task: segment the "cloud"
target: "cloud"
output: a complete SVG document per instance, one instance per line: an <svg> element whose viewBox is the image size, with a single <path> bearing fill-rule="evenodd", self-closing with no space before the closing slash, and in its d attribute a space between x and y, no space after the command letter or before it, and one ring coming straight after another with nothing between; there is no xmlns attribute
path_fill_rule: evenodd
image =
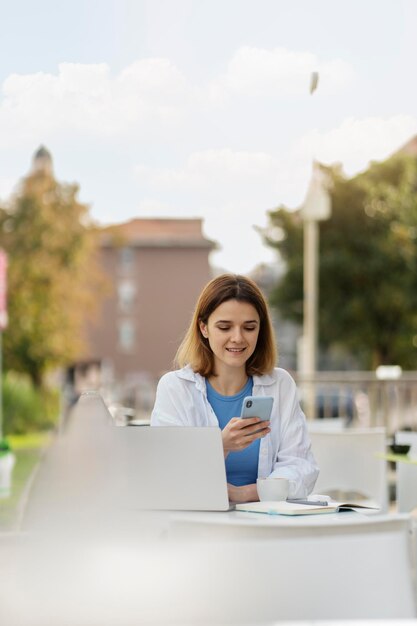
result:
<svg viewBox="0 0 417 626"><path fill-rule="evenodd" d="M146 185L158 192L178 192L189 198L194 207L197 199L199 208L211 207L236 206L242 213L252 211L255 207L264 208L273 206L280 188L280 183L289 176L288 170L279 159L270 154L263 152L235 151L228 148L194 152L188 158L183 166L176 168L153 168L140 164L133 169L138 182Z"/></svg>
<svg viewBox="0 0 417 626"><path fill-rule="evenodd" d="M0 133L4 142L14 145L18 142L41 136L46 140L56 133L60 135L71 135L74 131L104 137L113 137L129 134L148 135L150 126L153 132L163 132L172 125L177 125L179 119L187 108L190 94L188 85L182 73L167 59L141 59L125 68L118 76L112 76L108 64L84 64L60 63L57 75L42 72L26 75L11 74L4 82L2 88L3 95L0 105Z"/></svg>
<svg viewBox="0 0 417 626"><path fill-rule="evenodd" d="M213 80L209 86L209 93L212 101L220 103L232 96L241 96L253 98L277 98L299 96L304 96L308 93L311 71L318 71L320 75L320 90L323 94L327 94L339 91L351 83L355 76L352 66L341 59L333 59L329 61L322 61L314 53L288 50L284 48L276 48L271 50L249 47L241 47L236 52L228 64L227 71L221 76Z"/></svg>
<svg viewBox="0 0 417 626"><path fill-rule="evenodd" d="M72 137L74 133L116 139L129 137L155 139L165 138L171 133L178 133L187 128L191 118L198 116L214 105L232 96L245 99L254 97L265 98L299 95L307 93L311 70L320 71L322 83L321 90L341 88L352 79L353 71L350 65L340 60L321 61L311 52L296 52L282 48L270 50L242 46L231 58L224 74L202 84L192 84L175 64L165 58L145 58L137 60L125 68L117 75L113 75L107 63L86 64L74 63L60 63L57 73L11 74L3 83L0 104L0 133L4 146L48 141L53 137Z"/></svg>
<svg viewBox="0 0 417 626"><path fill-rule="evenodd" d="M109 222L131 217L132 206L139 216L204 216L206 235L221 242L223 264L239 272L245 260L251 268L264 254L259 237L252 225L265 226L267 211L282 203L290 207L299 206L305 197L313 156L326 163L342 162L348 175L366 167L370 160L385 158L417 132L417 118L401 114L391 117L347 118L337 126L320 131L312 131L297 139L301 131L295 124L291 108L308 95L311 71L320 73L319 91L312 97L327 110L332 99L321 96L344 93L357 77L353 67L341 59L319 57L309 51L294 51L283 48L267 49L246 46L238 49L212 80L205 75L193 82L168 58L141 58L114 74L106 63L89 64L61 63L55 73L12 74L3 82L0 100L0 133L4 155L25 150L30 154L41 142L66 155L68 171L82 171L79 182L84 189L85 177L97 191L88 191L94 200L96 219ZM287 105L281 123L288 121L289 133L279 133L280 141L274 141L271 129L276 122L276 102ZM11 164L0 182L0 195L7 194L12 184L13 167L21 175L16 155L16 165ZM123 200L109 200L108 185L123 189ZM248 132L248 110L253 123ZM123 218L121 203L127 207ZM82 161L83 169L75 169Z"/></svg>
<svg viewBox="0 0 417 626"><path fill-rule="evenodd" d="M264 152L235 151L226 149L209 150L192 153L180 168L153 168L143 165L136 166L135 175L141 188L145 187L149 197L169 198L174 199L171 203L144 201L140 207L140 215L185 216L204 216L204 227L207 237L221 243L221 251L212 253L212 262L231 271L248 272L258 263L266 260L273 261L274 253L265 247L254 226L266 226L267 210L275 207L283 185L292 179L287 166L274 156Z"/></svg>
<svg viewBox="0 0 417 626"><path fill-rule="evenodd" d="M313 158L328 164L341 163L347 175L354 175L368 166L370 161L385 159L417 132L417 117L398 115L387 119L376 117L357 119L348 117L337 127L321 132L314 130L295 141L287 153L275 154L258 151L237 151L229 148L204 150L191 153L181 166L169 168L159 168L141 164L134 166L134 175L138 184L146 189L149 195L158 198L174 197L182 204L176 208L186 211L231 214L237 218L249 219L283 203L290 207L299 206L303 200L311 173L311 165Z"/></svg>
<svg viewBox="0 0 417 626"><path fill-rule="evenodd" d="M157 209L164 215L204 216L207 235L222 242L223 251L218 254L219 262L224 263L233 271L239 271L245 258L254 266L258 260L270 256L252 226L266 226L267 211L282 204L292 208L299 207L304 200L311 172L311 165L313 157L329 164L337 162L342 163L347 174L352 175L367 167L370 160L385 159L417 132L417 119L411 116L399 115L386 119L376 117L359 119L347 118L337 127L322 133L313 131L296 141L287 154L273 155L266 152L234 151L228 148L199 151L191 153L182 166L170 168L153 168L143 164L134 167L134 174L141 187L145 187L149 197L176 198L174 202L156 205ZM146 214L155 215L153 203L145 203L141 208ZM242 255L242 250L253 256L253 262L250 256Z"/></svg>
<svg viewBox="0 0 417 626"><path fill-rule="evenodd" d="M344 170L348 175L352 175L366 168L371 160L382 160L388 157L412 136L417 133L417 118L409 115L397 115L386 119L379 117L371 117L359 119L351 117L344 120L339 127L322 132L313 130L298 140L293 148L293 156L300 159L309 158L316 158L321 161L328 164L336 162L342 163Z"/></svg>

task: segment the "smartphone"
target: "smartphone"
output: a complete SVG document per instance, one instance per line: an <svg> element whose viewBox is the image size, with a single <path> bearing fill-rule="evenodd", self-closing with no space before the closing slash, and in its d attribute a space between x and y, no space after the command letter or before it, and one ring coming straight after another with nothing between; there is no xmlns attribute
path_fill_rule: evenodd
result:
<svg viewBox="0 0 417 626"><path fill-rule="evenodd" d="M249 396L244 398L242 406L241 418L258 417L263 421L269 421L272 410L273 402L273 397L269 396Z"/></svg>

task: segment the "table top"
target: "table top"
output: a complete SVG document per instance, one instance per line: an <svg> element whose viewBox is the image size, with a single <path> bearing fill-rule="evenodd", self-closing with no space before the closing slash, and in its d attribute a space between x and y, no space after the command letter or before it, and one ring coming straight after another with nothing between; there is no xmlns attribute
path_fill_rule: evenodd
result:
<svg viewBox="0 0 417 626"><path fill-rule="evenodd" d="M408 455L410 454L404 455L396 454L387 452L389 453L376 453L375 456L380 459L395 462L405 463L413 465L417 465L417 457Z"/></svg>
<svg viewBox="0 0 417 626"><path fill-rule="evenodd" d="M174 523L179 522L195 524L207 524L215 526L234 526L258 528L272 528L276 527L301 528L347 526L363 524L367 525L378 519L394 520L403 519L409 519L408 514L381 514L377 511L367 511L350 510L333 513L291 516L262 514L240 511L214 512L171 512L170 521Z"/></svg>

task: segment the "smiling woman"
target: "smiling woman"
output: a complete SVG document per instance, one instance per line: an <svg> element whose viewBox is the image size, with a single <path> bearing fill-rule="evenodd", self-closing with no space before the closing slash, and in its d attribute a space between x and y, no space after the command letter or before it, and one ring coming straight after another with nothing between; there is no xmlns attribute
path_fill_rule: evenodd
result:
<svg viewBox="0 0 417 626"><path fill-rule="evenodd" d="M259 333L259 316L254 306L249 303L236 300L229 300L218 306L206 323L202 319L199 324L202 335L207 340L213 355L216 375L220 382L223 377L219 374L223 371L226 375L228 366L241 367L253 354L255 350Z"/></svg>
<svg viewBox="0 0 417 626"><path fill-rule="evenodd" d="M288 478L290 497L305 497L313 488L318 472L310 447L305 419L298 402L295 382L285 370L275 367L277 358L275 338L267 304L262 293L253 281L241 275L224 274L209 282L200 295L190 325L175 359L181 369L165 374L159 383L151 422L151 426L212 426L221 428L228 484L229 499L234 502L259 500L256 485L257 478L270 476ZM244 397L251 396L272 396L274 400L270 421L261 421L259 417L240 418Z"/></svg>

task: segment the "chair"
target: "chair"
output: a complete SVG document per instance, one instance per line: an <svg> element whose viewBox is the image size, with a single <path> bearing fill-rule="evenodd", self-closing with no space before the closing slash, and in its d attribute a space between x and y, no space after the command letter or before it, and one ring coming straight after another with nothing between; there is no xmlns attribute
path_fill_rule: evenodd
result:
<svg viewBox="0 0 417 626"><path fill-rule="evenodd" d="M328 418L319 418L308 422L308 428L310 432L315 432L319 431L322 432L336 432L344 431L348 426L348 418L342 417L330 417Z"/></svg>
<svg viewBox="0 0 417 626"><path fill-rule="evenodd" d="M409 512L417 506L417 466L399 461L396 465L396 490L397 508L399 512ZM411 447L409 453L410 457L417 457L417 432L400 431L395 434L395 442L399 444L409 444Z"/></svg>
<svg viewBox="0 0 417 626"><path fill-rule="evenodd" d="M368 428L337 430L325 430L321 428L315 429L314 424L308 423L309 432L312 445L312 450L320 469L320 473L315 486L315 492L332 495L337 499L366 499L374 501L382 511L386 511L388 507L387 464L376 457L376 453L386 453L386 434L384 428Z"/></svg>

